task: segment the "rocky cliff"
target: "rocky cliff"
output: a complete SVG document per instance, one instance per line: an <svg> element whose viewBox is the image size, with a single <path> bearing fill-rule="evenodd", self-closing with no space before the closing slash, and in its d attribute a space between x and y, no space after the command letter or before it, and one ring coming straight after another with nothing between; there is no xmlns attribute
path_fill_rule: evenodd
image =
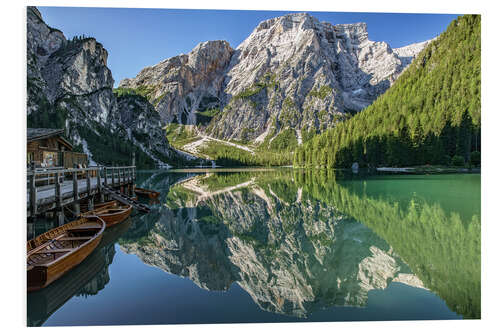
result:
<svg viewBox="0 0 500 333"><path fill-rule="evenodd" d="M162 130L160 118L156 112L152 112L153 106L146 100L134 95L118 96L113 93L114 80L107 64L108 53L101 44L93 38L81 36L68 41L62 32L49 26L44 22L40 13L35 7L27 7L27 110L29 127L57 127L66 129L66 136L80 149L89 154L91 160L105 164L118 163L129 164L132 151L136 152L140 166L165 166L169 163L173 164L180 158L171 148Z"/></svg>
<svg viewBox="0 0 500 333"><path fill-rule="evenodd" d="M122 80L120 87L142 91L165 121L191 125L198 124L197 130L204 134L223 139L237 139L257 144L268 143L286 129L294 129L299 143L307 133L319 131L331 126L368 106L393 83L411 61L429 42L424 42L393 50L387 43L370 41L368 37L367 26L363 23L335 25L319 21L310 15L301 13L286 15L261 22L246 40L234 50L224 40L201 43L187 55L174 57L141 71L136 78Z"/></svg>
<svg viewBox="0 0 500 333"><path fill-rule="evenodd" d="M225 69L229 63L233 50L226 41L210 41L198 44L188 55L183 54L163 61L154 66L145 68L133 79L124 79L120 84L120 88L132 88L144 94L154 104L162 119L168 122L178 122L184 124L196 124L195 112L200 109L219 108L221 104L218 97L222 87Z"/></svg>

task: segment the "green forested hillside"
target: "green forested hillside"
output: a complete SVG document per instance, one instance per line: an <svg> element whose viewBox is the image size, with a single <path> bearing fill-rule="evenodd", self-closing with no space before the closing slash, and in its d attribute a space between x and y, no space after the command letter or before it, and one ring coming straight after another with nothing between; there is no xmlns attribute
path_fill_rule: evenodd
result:
<svg viewBox="0 0 500 333"><path fill-rule="evenodd" d="M448 164L452 161L459 164L461 159L467 162L471 160L471 152L480 151L481 41L481 19L479 15L464 15L453 21L444 33L426 47L391 88L366 109L350 119L317 136L296 150L294 161L295 166L329 167L350 167L354 161L363 166L401 166L431 164ZM477 158L478 153L473 153L473 157Z"/></svg>

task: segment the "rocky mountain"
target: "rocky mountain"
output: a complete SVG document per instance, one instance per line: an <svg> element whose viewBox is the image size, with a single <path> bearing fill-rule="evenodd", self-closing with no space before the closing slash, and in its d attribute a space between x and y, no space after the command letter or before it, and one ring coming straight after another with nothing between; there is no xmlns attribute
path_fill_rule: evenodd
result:
<svg viewBox="0 0 500 333"><path fill-rule="evenodd" d="M136 152L139 167L167 166L182 159L170 146L163 132L160 117L151 104L141 96L131 95L118 95L113 93L114 80L107 64L108 53L104 47L93 38L83 36L67 40L61 31L50 27L45 23L39 11L34 7L27 7L27 101L28 127L65 128L67 137L75 144L76 148L88 153L91 160L103 164L130 164L132 151Z"/></svg>
<svg viewBox="0 0 500 333"><path fill-rule="evenodd" d="M334 168L350 168L355 162L361 167L396 167L426 165L452 165L453 159L457 165L480 166L481 149L481 15L463 15L450 22L446 30L428 45L408 67L391 88L361 113L315 137L296 150L294 156L294 165ZM406 64L411 55L419 45L412 45L396 51Z"/></svg>
<svg viewBox="0 0 500 333"><path fill-rule="evenodd" d="M164 121L169 122L176 121L183 124L196 124L195 110L221 106L218 97L224 78L224 72L234 51L226 41L210 41L198 44L188 55L183 54L163 61L152 67L145 68L133 79L124 79L120 84L120 88L131 88L136 89L147 97L155 106Z"/></svg>
<svg viewBox="0 0 500 333"><path fill-rule="evenodd" d="M393 50L387 43L369 41L366 23L334 25L319 21L308 14L298 13L275 18L261 22L246 40L234 50L224 41L214 41L201 43L187 55L181 55L165 60L154 66L143 69L135 78L122 80L119 87L140 93L152 103L163 121L189 125L197 125L197 131L204 135L226 140L233 139L257 144L268 143L286 130L293 130L299 144L305 135L325 129L370 105L377 97L388 89L411 61L429 42L424 42Z"/></svg>
<svg viewBox="0 0 500 333"><path fill-rule="evenodd" d="M411 44L404 47L398 48L393 49L393 50L401 60L403 66L406 68L413 60L430 42L434 40L433 38L432 40Z"/></svg>

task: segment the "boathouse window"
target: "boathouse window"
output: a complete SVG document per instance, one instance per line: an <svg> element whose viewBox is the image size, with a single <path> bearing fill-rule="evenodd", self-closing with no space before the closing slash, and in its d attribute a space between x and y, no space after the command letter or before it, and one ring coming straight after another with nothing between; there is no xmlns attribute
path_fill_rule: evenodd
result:
<svg viewBox="0 0 500 333"><path fill-rule="evenodd" d="M28 152L27 155L27 164L30 165L33 160L34 162L34 152Z"/></svg>
<svg viewBox="0 0 500 333"><path fill-rule="evenodd" d="M47 167L52 167L57 166L57 152L52 152L44 151L43 154L43 162L42 166Z"/></svg>

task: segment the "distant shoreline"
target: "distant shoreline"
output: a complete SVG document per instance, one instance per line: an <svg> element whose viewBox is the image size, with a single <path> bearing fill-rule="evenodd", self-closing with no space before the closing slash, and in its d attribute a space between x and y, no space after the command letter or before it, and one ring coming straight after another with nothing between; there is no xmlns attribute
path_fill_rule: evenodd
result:
<svg viewBox="0 0 500 333"><path fill-rule="evenodd" d="M481 168L446 167L438 166L417 166L415 167L389 167L367 168L358 168L359 172L371 171L382 174L441 174L464 173L481 173ZM260 166L250 167L246 166L236 167L218 167L216 168L195 168L191 167L179 168L174 168L164 169L166 168L137 170L141 172L153 172L162 171L172 173L193 173L234 172L271 171L279 169L292 169L292 167L286 167L272 166L268 167ZM293 169L318 170L318 171L325 170L340 171L344 172L348 171L352 171L351 168L336 169L314 168L299 168L293 167Z"/></svg>
<svg viewBox="0 0 500 333"><path fill-rule="evenodd" d="M404 167L400 168L386 167L382 167L376 168L376 171L380 173L401 174L438 174L461 173L481 173L481 168L475 168L453 167L449 167L427 166L418 166L416 167Z"/></svg>

